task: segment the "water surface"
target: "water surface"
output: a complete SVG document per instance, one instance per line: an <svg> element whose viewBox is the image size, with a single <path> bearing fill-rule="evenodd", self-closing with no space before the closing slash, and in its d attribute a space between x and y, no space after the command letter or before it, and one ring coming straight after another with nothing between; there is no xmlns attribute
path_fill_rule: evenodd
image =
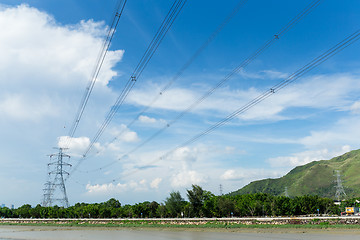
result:
<svg viewBox="0 0 360 240"><path fill-rule="evenodd" d="M133 240L221 240L233 240L237 239L246 240L271 239L290 240L333 240L337 239L346 240L353 240L360 239L360 230L297 230L291 229L287 230L283 229L264 229L236 230L237 232L211 230L197 230L185 229L176 230L149 229L97 228L76 228L54 227L41 227L19 226L0 226L0 239L35 240L61 240L59 239L76 240L82 239L91 240L99 239L106 240L110 239Z"/></svg>

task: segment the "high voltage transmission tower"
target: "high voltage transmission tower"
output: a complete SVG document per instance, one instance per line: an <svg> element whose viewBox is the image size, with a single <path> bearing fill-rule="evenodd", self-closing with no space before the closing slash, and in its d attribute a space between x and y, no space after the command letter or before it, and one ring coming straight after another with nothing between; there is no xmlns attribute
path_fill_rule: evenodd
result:
<svg viewBox="0 0 360 240"><path fill-rule="evenodd" d="M48 207L53 205L53 203L58 202L60 206L69 207L68 197L67 196L66 189L63 176L70 174L63 169L66 167L71 167L71 164L64 162L64 158L70 159L70 156L64 153L65 148L58 148L59 152L55 154L50 154L50 162L48 165L48 180L45 184L43 199L43 206Z"/></svg>
<svg viewBox="0 0 360 240"><path fill-rule="evenodd" d="M284 195L285 197L289 197L288 191L288 187L285 187L284 190Z"/></svg>
<svg viewBox="0 0 360 240"><path fill-rule="evenodd" d="M67 141L65 146L69 147L72 139L79 124L99 74L109 49L121 16L127 0L118 0L109 29L106 37L104 40L103 44L96 62L92 76L87 86L72 125L69 132ZM68 207L69 205L63 175L69 175L69 173L64 170L64 167L70 167L71 165L63 161L63 157L70 159L70 156L63 153L64 148L59 148L59 153L50 155L50 162L48 165L48 180L45 184L43 199L43 206L52 206L54 202L60 202L62 206ZM58 157L54 162L53 157Z"/></svg>
<svg viewBox="0 0 360 240"><path fill-rule="evenodd" d="M336 178L335 183L336 181L336 184L335 189L336 187L335 199L339 202L340 202L340 198L342 194L343 195L345 199L346 195L346 194L343 187L341 177L340 172L339 170L335 170L334 173L335 173L334 175Z"/></svg>

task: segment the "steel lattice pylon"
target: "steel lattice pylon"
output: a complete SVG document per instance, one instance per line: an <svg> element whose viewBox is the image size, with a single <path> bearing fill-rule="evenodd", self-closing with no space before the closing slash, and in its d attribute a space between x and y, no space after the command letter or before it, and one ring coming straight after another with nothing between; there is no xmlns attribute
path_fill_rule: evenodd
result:
<svg viewBox="0 0 360 240"><path fill-rule="evenodd" d="M58 148L59 152L55 154L50 154L50 162L48 165L48 180L45 184L44 192L43 197L43 201L42 205L46 207L53 206L54 203L59 203L59 205L65 207L69 207L69 204L63 175L69 175L69 173L63 169L66 167L71 167L71 164L64 162L64 158L70 159L70 156L62 152L67 149L62 148Z"/></svg>
<svg viewBox="0 0 360 240"><path fill-rule="evenodd" d="M346 196L346 194L343 187L341 178L340 171L338 170L333 171L335 172L336 182L335 180L336 184L336 187L335 185L336 190L335 197L338 202L340 201L341 194L342 196L343 194L345 198Z"/></svg>

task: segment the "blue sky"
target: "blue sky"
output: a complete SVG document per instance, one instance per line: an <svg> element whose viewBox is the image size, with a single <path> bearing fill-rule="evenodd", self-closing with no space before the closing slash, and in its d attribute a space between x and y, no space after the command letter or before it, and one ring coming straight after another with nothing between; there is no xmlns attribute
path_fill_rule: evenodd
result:
<svg viewBox="0 0 360 240"><path fill-rule="evenodd" d="M232 10L239 1L188 1L126 100L89 155L66 183L70 202L99 202L115 197L124 204L155 200L162 203L172 190L179 190L183 195L192 184L197 184L218 195L220 183L225 193L236 190L255 180L282 176L294 167L316 160L328 159L359 147L360 81L360 47L358 42L333 57L294 83L195 143L178 149L162 161L153 162L167 152L220 120L309 62L359 28L359 1L324 1L245 68L234 76L212 95L177 122L147 144L125 157L128 152L168 123L260 47L312 1L282 1L248 0L225 27L165 94L130 127L126 127L175 75ZM0 186L2 190L0 203L19 206L25 203L36 204L41 202L49 154L56 152L53 147L61 146L69 130L92 70L116 2L95 0L31 1L2 0L0 7L0 24L3 30L0 34L1 64L0 79L0 121L2 154L0 160ZM156 32L172 3L168 1L128 1L100 75L70 147L71 164L75 165L93 137ZM107 168L102 167L120 158L121 160ZM110 141L117 136L117 141Z"/></svg>

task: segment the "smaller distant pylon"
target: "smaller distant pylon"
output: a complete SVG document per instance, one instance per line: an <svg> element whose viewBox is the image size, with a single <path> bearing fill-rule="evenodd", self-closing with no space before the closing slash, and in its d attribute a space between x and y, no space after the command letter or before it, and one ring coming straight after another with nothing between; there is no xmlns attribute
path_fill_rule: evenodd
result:
<svg viewBox="0 0 360 240"><path fill-rule="evenodd" d="M284 195L285 197L289 197L288 191L288 187L285 187L284 191Z"/></svg>
<svg viewBox="0 0 360 240"><path fill-rule="evenodd" d="M340 201L340 199L343 194L344 198L346 198L346 194L343 187L341 177L340 172L339 170L335 170L334 173L335 178L336 176L336 181L335 179L336 184L335 188L336 188L335 198L339 203Z"/></svg>

